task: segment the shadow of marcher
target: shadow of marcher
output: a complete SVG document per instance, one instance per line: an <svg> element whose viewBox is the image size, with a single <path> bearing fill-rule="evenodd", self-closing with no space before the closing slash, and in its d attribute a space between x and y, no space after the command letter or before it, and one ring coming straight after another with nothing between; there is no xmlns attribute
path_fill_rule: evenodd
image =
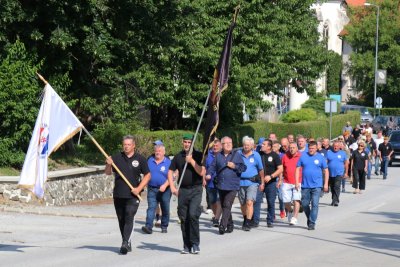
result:
<svg viewBox="0 0 400 267"><path fill-rule="evenodd" d="M0 244L0 251L15 252L24 252L26 251L20 249L32 247L38 247L36 246L30 246L18 245L4 244Z"/></svg>
<svg viewBox="0 0 400 267"><path fill-rule="evenodd" d="M90 246L89 245L85 246L78 247L75 249L87 249L101 251L108 251L113 252L119 254L120 248L121 247L104 246Z"/></svg>
<svg viewBox="0 0 400 267"><path fill-rule="evenodd" d="M172 252L177 253L175 252L180 252L181 250L174 248L163 246L160 245L155 243L151 243L141 242L143 244L136 247L139 249L148 250L164 251L167 252Z"/></svg>

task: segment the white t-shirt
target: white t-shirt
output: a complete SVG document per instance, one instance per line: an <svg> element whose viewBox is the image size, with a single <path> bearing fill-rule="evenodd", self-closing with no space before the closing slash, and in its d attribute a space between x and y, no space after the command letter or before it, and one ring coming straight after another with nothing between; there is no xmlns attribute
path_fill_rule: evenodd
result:
<svg viewBox="0 0 400 267"><path fill-rule="evenodd" d="M373 131L374 130L370 127L366 128L365 129L365 133L368 133L372 135Z"/></svg>

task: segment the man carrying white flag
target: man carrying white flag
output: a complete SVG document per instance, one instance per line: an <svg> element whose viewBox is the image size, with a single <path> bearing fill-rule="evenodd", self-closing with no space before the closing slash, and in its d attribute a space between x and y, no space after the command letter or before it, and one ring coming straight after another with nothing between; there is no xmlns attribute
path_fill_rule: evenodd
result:
<svg viewBox="0 0 400 267"><path fill-rule="evenodd" d="M25 159L19 182L19 187L30 189L38 198L43 198L44 194L44 184L47 179L48 165L48 158L51 153L56 150L65 142L78 132L84 127L78 119L51 86L47 83L44 89L44 95L27 153Z"/></svg>

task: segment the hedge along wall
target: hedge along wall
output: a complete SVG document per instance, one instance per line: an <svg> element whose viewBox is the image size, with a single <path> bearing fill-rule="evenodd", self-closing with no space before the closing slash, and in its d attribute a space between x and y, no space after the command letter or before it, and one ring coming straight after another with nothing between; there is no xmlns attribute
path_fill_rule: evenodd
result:
<svg viewBox="0 0 400 267"><path fill-rule="evenodd" d="M301 134L307 137L319 138L320 137L329 137L329 118L325 120L307 122L291 123L277 123L261 122L250 123L228 128L217 130L217 137L229 136L233 138L234 146L240 146L242 137L247 135L253 137L257 141L259 137L267 137L270 132L276 133L278 137L286 136L290 133L296 135ZM139 152L147 157L153 153L153 147L152 143L156 140L161 139L164 143L167 155L174 155L182 149L182 134L190 132L188 131L175 130L177 131L142 131L134 134L137 144L137 149ZM343 126L349 121L354 125L358 124L360 121L360 112L351 112L344 114L336 115L332 117L332 136L334 137L341 134ZM202 150L203 137L200 132L195 143L195 148L198 150Z"/></svg>
<svg viewBox="0 0 400 267"><path fill-rule="evenodd" d="M380 115L386 115L391 116L389 115L396 116L400 116L400 108L383 108L381 109L380 110ZM368 108L369 111L373 116L374 112L374 108ZM376 114L379 114L378 109L376 109Z"/></svg>
<svg viewBox="0 0 400 267"><path fill-rule="evenodd" d="M269 133L274 132L280 138L292 134L296 135L300 134L306 137L320 138L321 137L329 137L329 117L325 120L322 120L306 122L292 123L280 123L258 122L246 124L231 128L221 129L218 132L218 136L228 136L232 137L235 146L241 145L241 138L246 135L253 137L256 141L261 137L268 137ZM336 115L332 117L332 137L342 134L342 128L349 120L353 126L360 123L360 112L350 112L345 114Z"/></svg>

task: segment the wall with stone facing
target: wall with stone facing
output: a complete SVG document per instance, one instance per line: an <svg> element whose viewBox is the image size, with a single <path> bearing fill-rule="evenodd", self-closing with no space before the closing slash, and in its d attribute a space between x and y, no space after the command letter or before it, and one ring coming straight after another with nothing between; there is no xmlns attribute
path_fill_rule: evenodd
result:
<svg viewBox="0 0 400 267"><path fill-rule="evenodd" d="M49 177L45 185L45 195L42 201L47 205L64 205L81 202L85 202L100 199L111 198L114 184L114 176L112 175L108 176L104 174L104 168L98 167L87 170L89 168L81 168L70 170L49 173ZM0 197L2 196L4 202L16 202L31 203L40 202L29 191L25 190L19 189L16 183L8 182L0 183Z"/></svg>

